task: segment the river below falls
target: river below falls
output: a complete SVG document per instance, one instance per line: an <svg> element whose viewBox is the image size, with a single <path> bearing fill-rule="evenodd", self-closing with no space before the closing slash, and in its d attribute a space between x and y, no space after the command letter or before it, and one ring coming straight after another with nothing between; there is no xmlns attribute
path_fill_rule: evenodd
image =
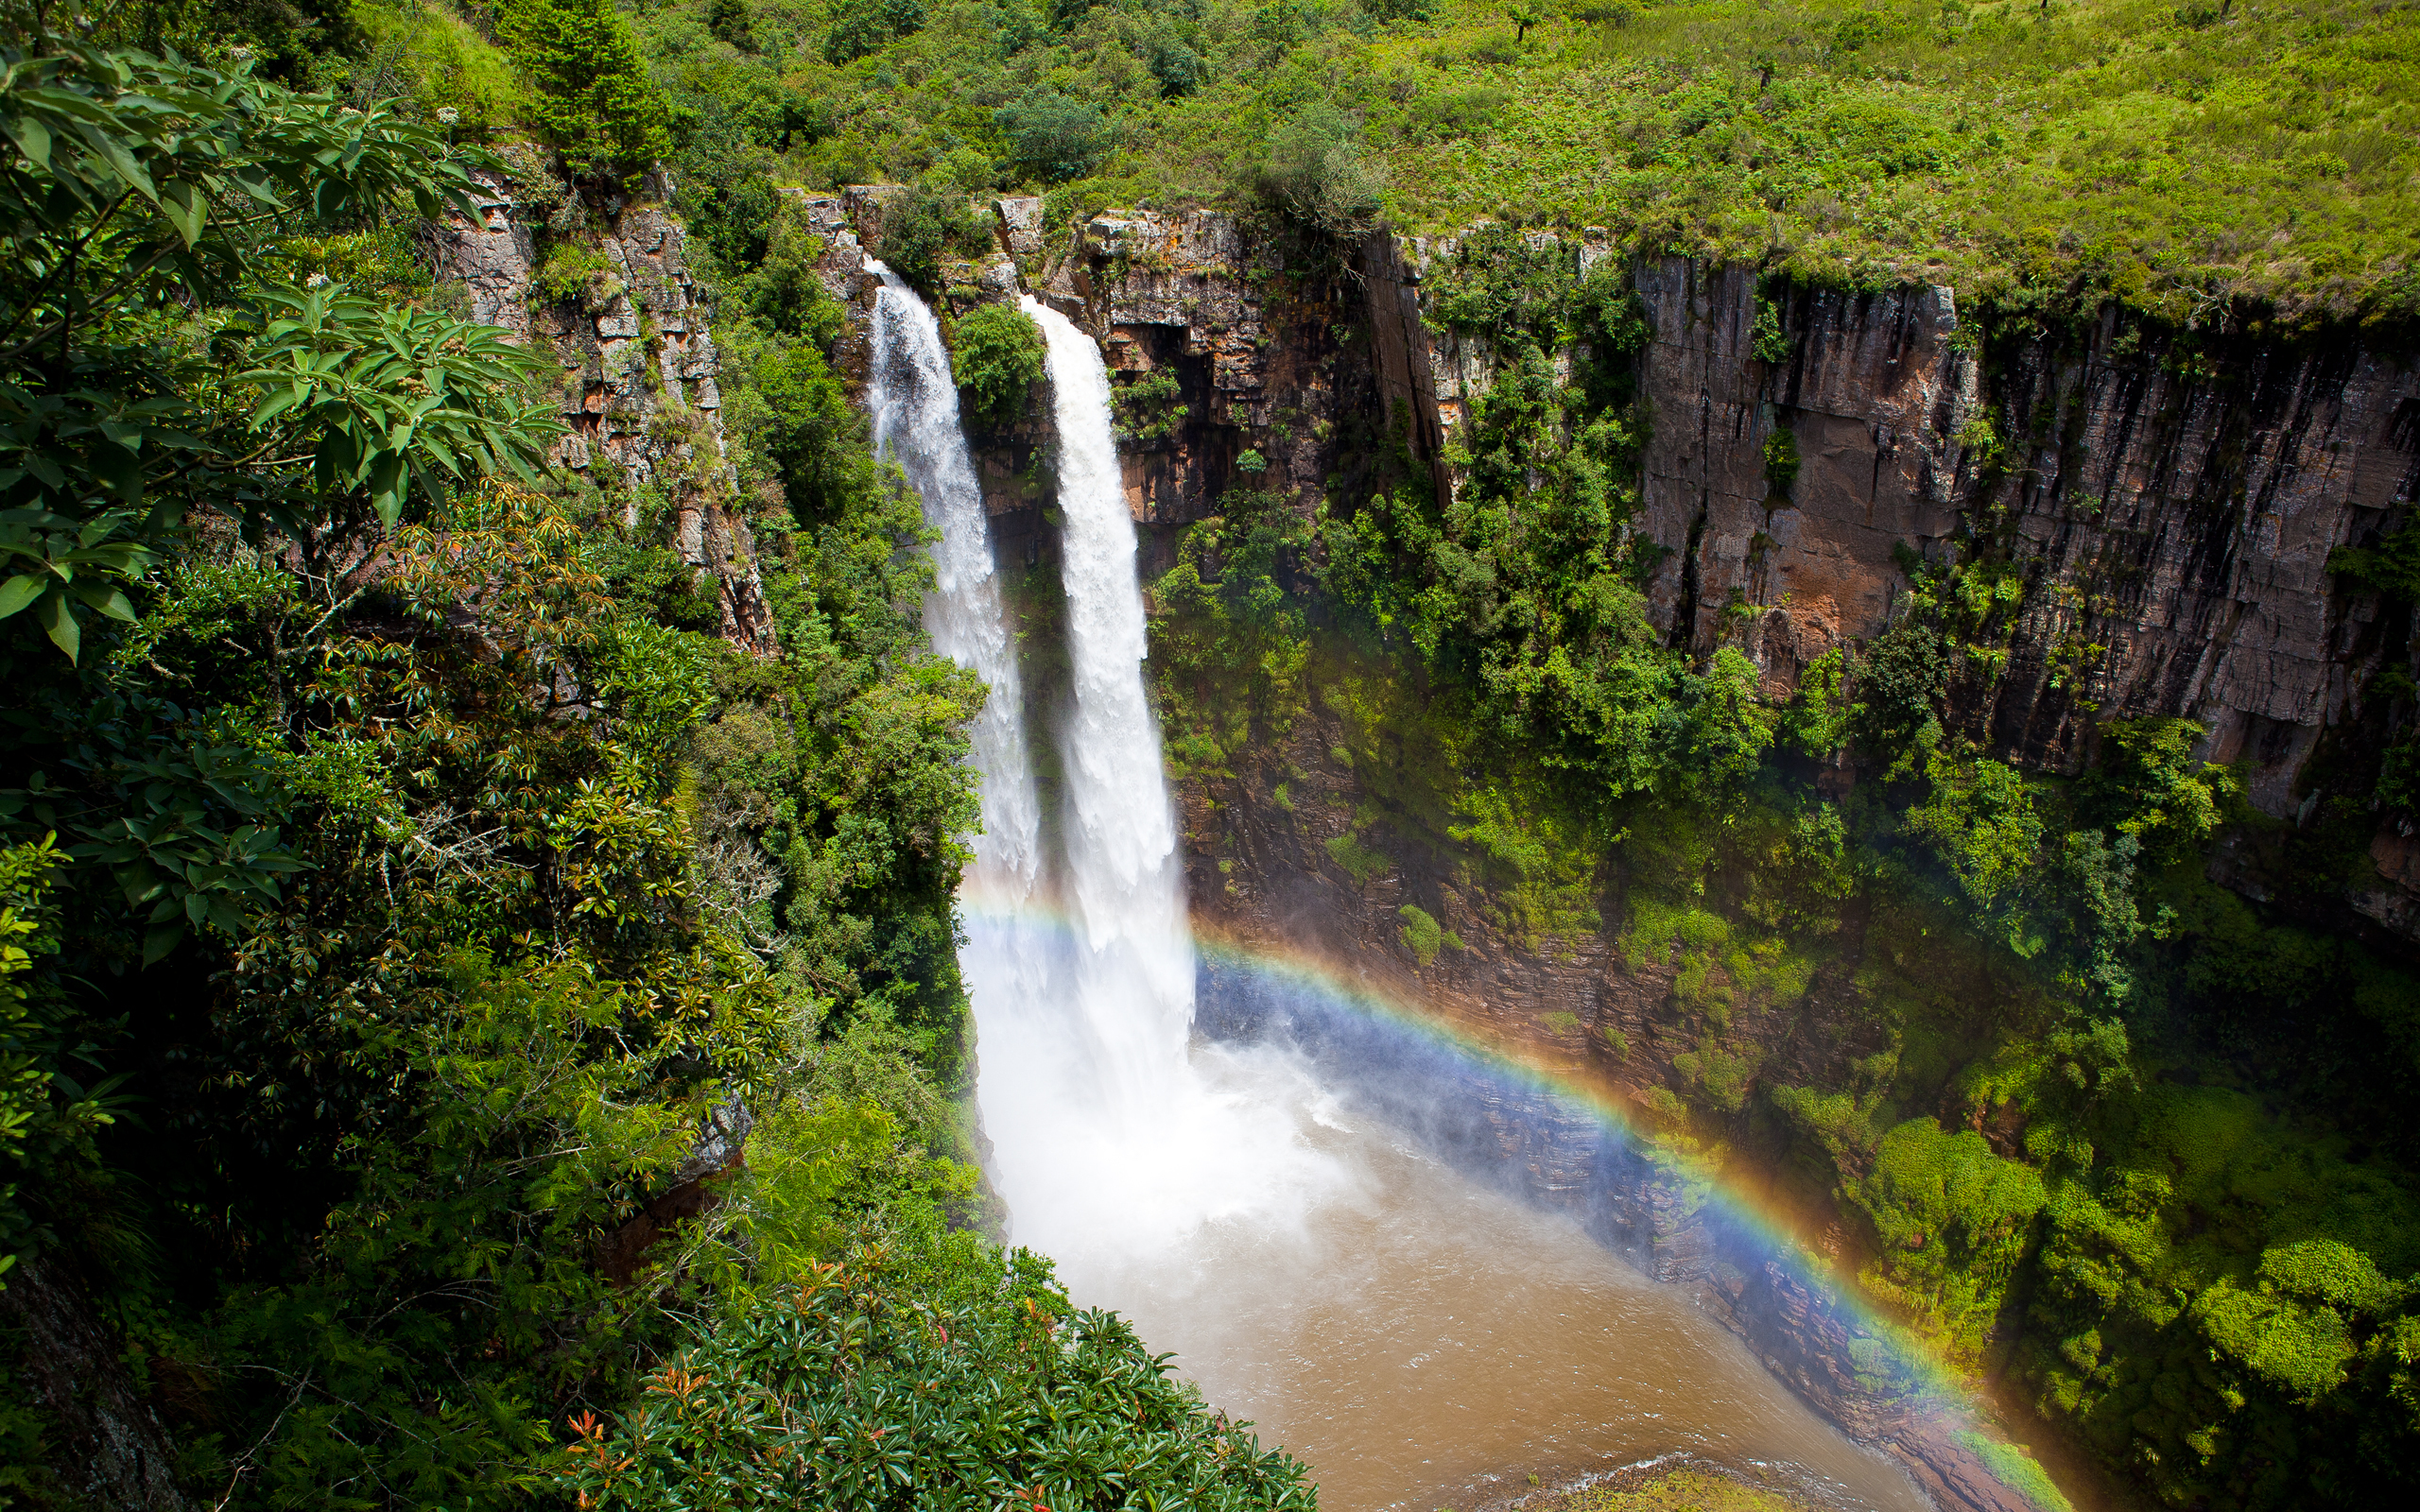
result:
<svg viewBox="0 0 2420 1512"><path fill-rule="evenodd" d="M1326 1092L1300 1062L1275 1050L1196 1043L1193 1068L1236 1117L1286 1121L1332 1175L1295 1202L1233 1202L1178 1244L1135 1247L1127 1236L1058 1233L1045 1243L1080 1304L1117 1308L1215 1403L1310 1464L1327 1512L1478 1506L1527 1491L1530 1474L1547 1486L1676 1454L1730 1467L1834 1507L1927 1512L1927 1503L1891 1460L1855 1444L1779 1383L1684 1287L1653 1282L1564 1218L1463 1177L1375 1116Z"/></svg>

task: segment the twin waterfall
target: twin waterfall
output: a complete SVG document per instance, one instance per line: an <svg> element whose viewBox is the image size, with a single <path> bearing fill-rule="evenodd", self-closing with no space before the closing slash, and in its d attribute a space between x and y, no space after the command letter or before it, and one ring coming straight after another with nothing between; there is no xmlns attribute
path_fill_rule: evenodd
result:
<svg viewBox="0 0 2420 1512"><path fill-rule="evenodd" d="M871 405L877 446L904 469L940 537L925 621L938 650L984 678L991 696L971 734L984 824L960 890L961 967L977 1017L979 1104L1014 1242L1049 1257L1079 1305L1121 1311L1219 1406L1249 1418L1318 1468L1322 1503L1340 1512L1494 1501L1515 1467L1567 1479L1681 1452L1766 1471L1785 1466L1820 1505L1918 1512L1926 1503L1902 1473L1819 1420L1682 1291L1645 1280L1568 1219L1461 1177L1366 1108L1338 1101L1295 1051L1192 1040L1195 971L1178 833L1144 670L1146 625L1100 351L1065 317L1028 298L1025 308L1044 332L1056 415L1061 581L1040 573L1018 593L1001 582L938 321L910 290L879 265ZM1066 653L1019 657L1017 602L1063 594Z"/></svg>
<svg viewBox="0 0 2420 1512"><path fill-rule="evenodd" d="M1132 1308L1182 1276L1169 1268L1206 1222L1283 1217L1331 1167L1298 1139L1295 1119L1271 1114L1266 1079L1222 1053L1189 1051L1195 962L1186 918L1175 818L1165 781L1157 725L1141 670L1148 645L1131 520L1111 427L1109 379L1098 346L1063 315L1028 297L1024 308L1045 333L1059 442L1058 490L1072 696L1058 729L1057 854L1046 843L1025 692L945 349L935 315L889 269L869 265L879 276L870 399L877 448L903 467L940 536L925 622L938 651L984 677L991 696L972 736L985 825L959 896L968 938L959 958L977 1018L980 1107L1015 1242L1051 1256L1082 1300Z"/></svg>

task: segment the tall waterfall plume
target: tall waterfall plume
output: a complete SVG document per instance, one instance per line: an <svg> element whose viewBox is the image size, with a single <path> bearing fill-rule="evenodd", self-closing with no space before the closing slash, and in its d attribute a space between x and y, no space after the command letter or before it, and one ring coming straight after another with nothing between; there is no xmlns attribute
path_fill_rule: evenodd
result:
<svg viewBox="0 0 2420 1512"><path fill-rule="evenodd" d="M1003 605L980 490L960 421L956 387L937 318L914 292L878 261L867 262L880 279L873 322L873 363L868 397L876 449L898 463L922 498L926 520L942 536L932 549L936 583L925 605L924 622L937 650L983 678L990 695L971 731L971 761L978 775L983 833L974 840L976 859L960 886L970 923L959 964L974 1001L978 1022L1008 1010L1000 1000L1037 997L1047 991L1046 956L1011 922L1030 909L1043 877L1039 799L1027 738L1022 684Z"/></svg>
<svg viewBox="0 0 2420 1512"><path fill-rule="evenodd" d="M998 1016L978 997L981 1105L1015 1239L1052 1256L1084 1299L1130 1307L1185 1280L1180 1256L1206 1224L1234 1220L1290 1226L1340 1174L1301 1137L1315 1090L1285 1057L1189 1046L1196 960L1186 917L1178 831L1143 667L1148 646L1132 516L1126 502L1111 421L1109 379L1098 345L1064 316L1028 297L1024 308L1044 331L1055 412L1072 708L1061 731L1063 935L1056 990Z"/></svg>

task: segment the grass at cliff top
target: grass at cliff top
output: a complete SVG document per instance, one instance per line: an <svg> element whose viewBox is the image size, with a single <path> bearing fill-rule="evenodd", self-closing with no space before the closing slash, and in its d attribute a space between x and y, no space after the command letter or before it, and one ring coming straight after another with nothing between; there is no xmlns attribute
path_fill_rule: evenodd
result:
<svg viewBox="0 0 2420 1512"><path fill-rule="evenodd" d="M1635 242L1712 252L1830 282L1939 281L1974 295L2075 284L2178 319L2204 316L2227 299L2267 300L2288 315L2411 314L2420 294L2420 6L2370 4L2066 3L1973 6L1949 0L1890 6L1704 0L1639 8L1616 23L1551 25L1518 45L1493 8L1450 6L1431 37L1385 36L1366 48L1375 98L1362 105L1391 170L1388 208L1399 226L1445 229L1485 215L1606 226Z"/></svg>
<svg viewBox="0 0 2420 1512"><path fill-rule="evenodd" d="M1505 3L1397 0L928 0L910 27L863 32L864 55L835 64L832 39L883 0L755 4L745 46L715 32L706 0L687 0L636 15L651 72L674 102L676 154L697 181L731 179L752 152L775 180L813 184L917 179L956 191L1053 189L1062 214L1114 204L1246 203L1287 121L1341 113L1364 161L1384 165L1384 215L1401 230L1441 232L1486 217L1612 229L1633 247L1711 253L1828 283L1951 282L1966 296L2111 296L2178 320L2270 304L2289 317L2420 316L2420 3L2320 0L1526 0L1541 19L1521 38Z"/></svg>

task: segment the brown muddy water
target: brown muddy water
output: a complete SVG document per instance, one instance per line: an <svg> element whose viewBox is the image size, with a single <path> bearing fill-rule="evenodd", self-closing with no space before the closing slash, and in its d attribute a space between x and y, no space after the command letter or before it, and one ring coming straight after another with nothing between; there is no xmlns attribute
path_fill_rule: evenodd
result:
<svg viewBox="0 0 2420 1512"><path fill-rule="evenodd" d="M1310 1464L1328 1512L1479 1507L1527 1492L1531 1474L1547 1486L1674 1454L1730 1467L1834 1508L1927 1512L1928 1503L1891 1461L1854 1443L1789 1391L1683 1286L1656 1283L1588 1237L1574 1222L1475 1182L1420 1150L1409 1138L1265 1057L1196 1045L1195 1064L1240 1114L1290 1121L1299 1151L1318 1160L1328 1180L1292 1183L1287 1203L1228 1203L1177 1248L1063 1254L1062 1270L1080 1304L1115 1306L1214 1402Z"/></svg>

